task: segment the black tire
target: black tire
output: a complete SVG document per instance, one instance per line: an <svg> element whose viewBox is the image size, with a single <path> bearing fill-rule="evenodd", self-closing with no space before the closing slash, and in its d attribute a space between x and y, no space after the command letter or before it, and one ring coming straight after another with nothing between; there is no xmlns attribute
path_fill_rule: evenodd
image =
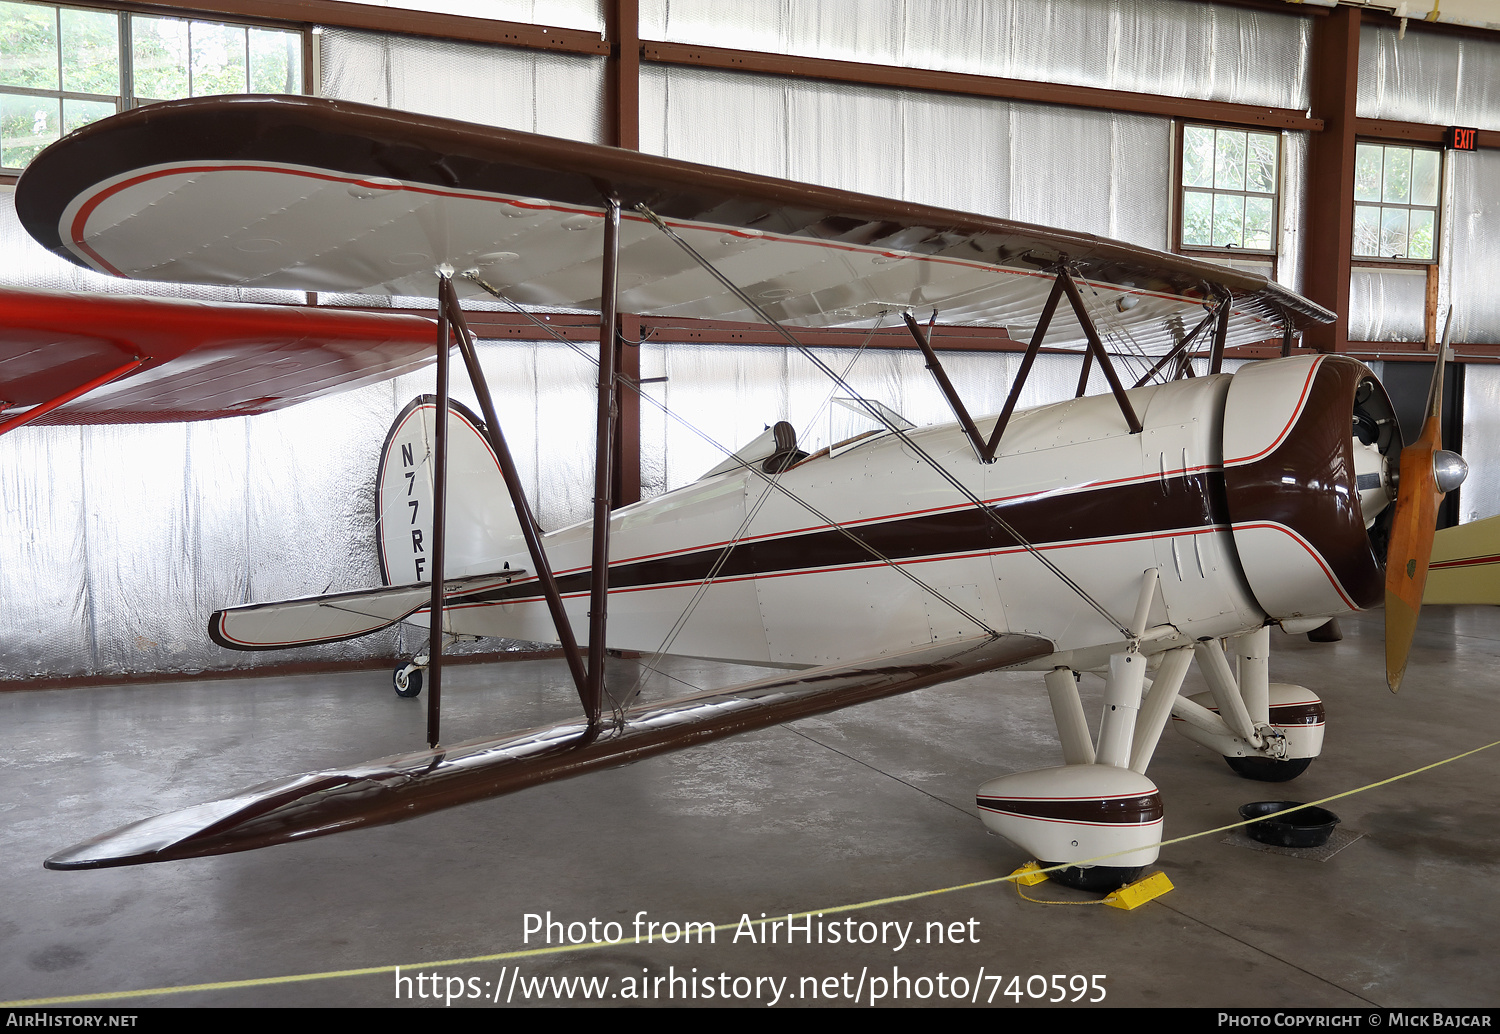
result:
<svg viewBox="0 0 1500 1034"><path fill-rule="evenodd" d="M408 672L407 665L399 665L393 671L393 687L396 694L403 698L414 698L420 695L423 685L423 672L419 669L413 669Z"/></svg>
<svg viewBox="0 0 1500 1034"><path fill-rule="evenodd" d="M1281 760L1259 757L1225 757L1226 761L1233 771L1241 777L1257 781L1278 783L1292 780L1301 775L1312 762L1312 758Z"/></svg>
<svg viewBox="0 0 1500 1034"><path fill-rule="evenodd" d="M1048 879L1066 886L1092 893L1109 894L1136 880L1144 866L1127 867L1095 865L1091 866L1072 866L1047 873ZM1060 863L1042 861L1042 868L1049 868Z"/></svg>

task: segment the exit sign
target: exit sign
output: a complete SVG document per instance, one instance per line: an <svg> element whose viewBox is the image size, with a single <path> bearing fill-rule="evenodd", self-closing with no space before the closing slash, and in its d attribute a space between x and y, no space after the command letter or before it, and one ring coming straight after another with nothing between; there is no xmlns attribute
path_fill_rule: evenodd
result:
<svg viewBox="0 0 1500 1034"><path fill-rule="evenodd" d="M1451 149L1473 151L1476 147L1477 130L1473 128L1449 127L1447 133L1446 146Z"/></svg>

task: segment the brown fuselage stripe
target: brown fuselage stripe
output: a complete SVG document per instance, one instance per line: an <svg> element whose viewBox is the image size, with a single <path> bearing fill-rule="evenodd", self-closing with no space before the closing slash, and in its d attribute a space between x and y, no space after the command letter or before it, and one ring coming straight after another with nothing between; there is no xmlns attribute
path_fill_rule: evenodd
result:
<svg viewBox="0 0 1500 1034"><path fill-rule="evenodd" d="M1200 472L1061 495L1040 495L994 504L991 508L1033 546L1174 532L1190 533L1227 522L1222 476L1218 471ZM892 560L899 561L1013 549L1022 545L976 508L965 508L858 526L848 532ZM719 579L761 576L879 562L839 529L828 528L802 534L734 545L715 576ZM697 582L705 578L722 556L723 547L711 547L677 555L612 565L608 576L611 590ZM541 598L534 580L466 597L462 605L514 602ZM590 573L583 571L557 577L558 588L564 595L590 591Z"/></svg>
<svg viewBox="0 0 1500 1034"><path fill-rule="evenodd" d="M1115 825L1139 825L1162 821L1165 812L1158 793L1118 798L1060 799L1042 799L1030 798L1016 799L980 796L976 798L979 808L989 811L1005 813L1021 817L1063 822L1082 822Z"/></svg>

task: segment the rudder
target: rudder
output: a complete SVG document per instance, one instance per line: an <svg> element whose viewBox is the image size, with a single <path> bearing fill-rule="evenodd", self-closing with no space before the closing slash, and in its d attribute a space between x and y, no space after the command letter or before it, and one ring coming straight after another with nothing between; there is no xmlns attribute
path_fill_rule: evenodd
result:
<svg viewBox="0 0 1500 1034"><path fill-rule="evenodd" d="M381 452L376 494L377 540L382 579L387 586L431 580L433 481L437 396L422 395L408 403L391 426ZM482 431L483 422L466 407L450 400L445 579L498 570L503 561L525 551L520 525L494 453Z"/></svg>

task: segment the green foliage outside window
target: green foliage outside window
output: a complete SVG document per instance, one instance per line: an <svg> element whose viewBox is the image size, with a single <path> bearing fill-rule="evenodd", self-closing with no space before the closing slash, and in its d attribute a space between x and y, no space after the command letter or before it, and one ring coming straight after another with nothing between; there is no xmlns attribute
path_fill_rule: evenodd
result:
<svg viewBox="0 0 1500 1034"><path fill-rule="evenodd" d="M1275 250L1276 229L1275 220L1279 162L1279 139L1277 134L1191 125L1183 130L1181 198L1181 245L1188 248L1239 249L1269 253Z"/></svg>
<svg viewBox="0 0 1500 1034"><path fill-rule="evenodd" d="M222 94L303 92L302 34L269 28L0 0L0 168L23 169L41 150L65 134L124 109L156 101ZM122 60L129 63L131 90L123 89Z"/></svg>
<svg viewBox="0 0 1500 1034"><path fill-rule="evenodd" d="M1436 255L1436 217L1441 188L1441 152L1403 146L1360 143L1356 145L1354 256L1432 262Z"/></svg>

